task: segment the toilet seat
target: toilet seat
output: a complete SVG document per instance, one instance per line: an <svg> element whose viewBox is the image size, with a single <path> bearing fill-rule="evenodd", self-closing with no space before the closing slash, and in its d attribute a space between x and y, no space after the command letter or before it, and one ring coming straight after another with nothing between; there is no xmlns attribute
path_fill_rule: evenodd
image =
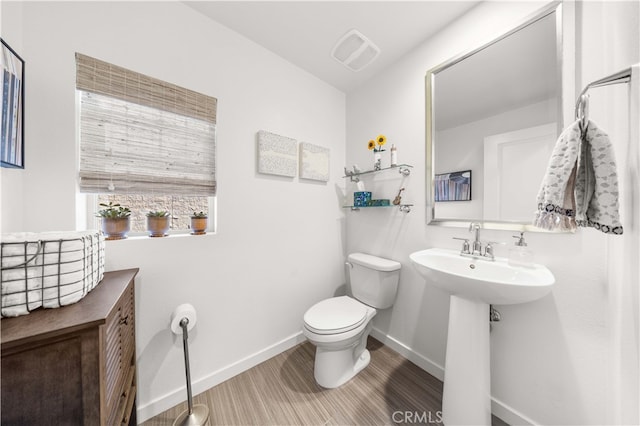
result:
<svg viewBox="0 0 640 426"><path fill-rule="evenodd" d="M368 311L367 306L354 299L347 296L341 296L324 300L311 307L304 315L304 323L306 328L312 332L321 335L328 335L344 333L355 329L362 325L367 319L367 315Z"/></svg>

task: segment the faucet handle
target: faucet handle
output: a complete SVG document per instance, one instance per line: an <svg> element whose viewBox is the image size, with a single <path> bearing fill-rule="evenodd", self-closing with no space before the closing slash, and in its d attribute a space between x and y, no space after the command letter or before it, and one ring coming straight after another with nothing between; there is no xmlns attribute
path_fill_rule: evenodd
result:
<svg viewBox="0 0 640 426"><path fill-rule="evenodd" d="M506 243L504 242L488 241L486 243L484 256L489 257L492 259L494 258L493 246L496 245L506 245Z"/></svg>
<svg viewBox="0 0 640 426"><path fill-rule="evenodd" d="M470 254L470 248L469 241L467 238L453 237L451 238L464 241L463 242L463 246L461 252L463 254Z"/></svg>
<svg viewBox="0 0 640 426"><path fill-rule="evenodd" d="M527 244L524 237L524 232L520 232L520 235L518 236L513 236L511 237L515 238L519 240L514 244L517 246L527 246Z"/></svg>

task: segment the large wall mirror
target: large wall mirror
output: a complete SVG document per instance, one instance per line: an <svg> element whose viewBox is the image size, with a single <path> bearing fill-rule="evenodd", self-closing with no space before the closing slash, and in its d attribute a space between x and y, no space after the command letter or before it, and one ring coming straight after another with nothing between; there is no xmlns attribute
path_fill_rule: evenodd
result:
<svg viewBox="0 0 640 426"><path fill-rule="evenodd" d="M562 126L562 74L561 3L552 3L507 33L473 51L464 53L428 71L426 78L427 165L427 221L431 224L450 226L468 226L470 222L481 222L484 228L514 230L540 230L530 225L537 207L536 197L552 149Z"/></svg>

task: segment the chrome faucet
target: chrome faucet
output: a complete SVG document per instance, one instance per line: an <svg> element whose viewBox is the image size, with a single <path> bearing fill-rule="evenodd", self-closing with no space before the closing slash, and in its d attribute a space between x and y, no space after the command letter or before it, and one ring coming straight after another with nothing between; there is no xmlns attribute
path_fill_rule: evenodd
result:
<svg viewBox="0 0 640 426"><path fill-rule="evenodd" d="M453 239L462 240L463 244L460 254L461 256L472 257L491 261L495 260L494 251L494 245L499 244L501 245L505 243L491 241L487 242L483 252L482 242L480 240L480 232L481 224L474 222L472 222L469 227L469 232L475 232L474 239L471 244L468 238L453 237Z"/></svg>
<svg viewBox="0 0 640 426"><path fill-rule="evenodd" d="M469 232L475 232L474 240L471 244L468 238L453 237L454 240L462 240L462 250L460 250L460 256L471 257L484 260L496 260L493 250L493 246L497 244L504 245L505 243L494 241L487 241L483 254L482 245L482 241L480 241L480 224L476 222L472 222L469 225Z"/></svg>
<svg viewBox="0 0 640 426"><path fill-rule="evenodd" d="M482 246L481 242L479 238L480 228L480 224L475 222L471 222L469 228L469 232L471 232L475 231L475 238L472 245L472 253L470 254L477 256L481 256L482 254Z"/></svg>

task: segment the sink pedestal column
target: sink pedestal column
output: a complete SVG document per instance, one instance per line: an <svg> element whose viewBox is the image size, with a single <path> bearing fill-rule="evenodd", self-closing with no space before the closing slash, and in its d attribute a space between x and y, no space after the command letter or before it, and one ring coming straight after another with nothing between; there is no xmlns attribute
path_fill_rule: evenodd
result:
<svg viewBox="0 0 640 426"><path fill-rule="evenodd" d="M450 307L445 366L445 376L443 394L443 423L450 426L457 425L491 425L490 368L490 342L489 305L483 302L466 299L452 294L450 298Z"/></svg>

